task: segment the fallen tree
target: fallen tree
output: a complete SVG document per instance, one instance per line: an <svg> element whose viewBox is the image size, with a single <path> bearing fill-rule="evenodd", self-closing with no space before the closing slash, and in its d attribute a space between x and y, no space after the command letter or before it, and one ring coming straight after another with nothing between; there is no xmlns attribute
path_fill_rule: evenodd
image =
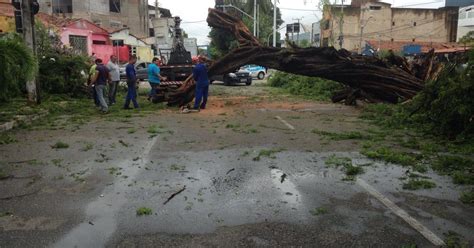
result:
<svg viewBox="0 0 474 248"><path fill-rule="evenodd" d="M221 59L209 64L209 75L219 75L231 72L246 64L256 64L281 71L308 76L319 77L335 81L347 86L346 90L336 95L332 100L337 101L346 100L352 102L359 98L364 98L371 101L395 103L410 99L423 89L424 81L429 78L437 71L433 65L434 52L427 62L422 62L423 66L427 63L429 70L425 71L415 71L411 65L403 58L392 55L385 61L377 58L350 54L346 49L337 50L331 47L317 48L301 48L293 45L288 48L279 48L263 46L251 33L244 23L239 19L216 9L210 9L207 21L211 27L224 29L233 34L240 45ZM194 81L190 78L177 91L172 94L170 104L184 105L192 101L194 94Z"/></svg>

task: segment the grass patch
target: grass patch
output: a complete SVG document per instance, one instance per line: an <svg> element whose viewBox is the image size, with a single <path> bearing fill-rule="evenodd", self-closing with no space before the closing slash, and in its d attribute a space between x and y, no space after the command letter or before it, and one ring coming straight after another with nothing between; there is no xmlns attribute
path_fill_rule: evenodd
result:
<svg viewBox="0 0 474 248"><path fill-rule="evenodd" d="M445 237L446 248L468 248L468 242L463 240L462 236L457 233L453 231L449 231L446 233L444 233Z"/></svg>
<svg viewBox="0 0 474 248"><path fill-rule="evenodd" d="M399 152L387 147L379 147L379 148L372 150L366 149L361 152L361 153L369 158L373 159L382 160L386 162L403 165L404 166L414 166L419 162L421 158L413 154L405 152Z"/></svg>
<svg viewBox="0 0 474 248"><path fill-rule="evenodd" d="M435 188L436 186L436 184L434 182L422 179L410 179L408 182L403 184L403 189L410 190L428 189Z"/></svg>
<svg viewBox="0 0 474 248"><path fill-rule="evenodd" d="M354 131L337 133L330 132L318 130L319 129L314 129L310 132L329 138L330 140L334 140L336 141L341 140L345 140L364 139L369 139L373 136L370 135L364 134L358 131Z"/></svg>
<svg viewBox="0 0 474 248"><path fill-rule="evenodd" d="M92 150L94 146L94 144L90 143L86 143L88 144L84 144L86 145L82 148L81 149L82 152L86 152Z"/></svg>
<svg viewBox="0 0 474 248"><path fill-rule="evenodd" d="M141 207L136 210L136 215L139 216L145 216L152 215L152 209L145 207Z"/></svg>
<svg viewBox="0 0 474 248"><path fill-rule="evenodd" d="M311 215L316 216L328 213L328 210L326 208L320 207L318 208L316 208L309 211Z"/></svg>
<svg viewBox="0 0 474 248"><path fill-rule="evenodd" d="M453 178L453 183L457 184L470 185L474 185L474 162L473 160L457 156L438 156L435 160L432 166L434 170L442 174L449 175Z"/></svg>
<svg viewBox="0 0 474 248"><path fill-rule="evenodd" d="M181 166L177 164L172 164L169 168L171 169L169 170L176 171L182 171L186 170L186 166L183 165Z"/></svg>
<svg viewBox="0 0 474 248"><path fill-rule="evenodd" d="M284 151L284 149L279 148L281 149L277 149L265 150L266 149L259 151L259 152L257 156L253 158L253 161L260 161L262 157L267 157L273 159L277 158L273 155L282 151Z"/></svg>
<svg viewBox="0 0 474 248"><path fill-rule="evenodd" d="M473 190L464 192L462 192L460 197L459 199L462 203L467 204L474 204L474 188Z"/></svg>
<svg viewBox="0 0 474 248"><path fill-rule="evenodd" d="M66 143L61 141L56 142L54 145L50 146L54 149L65 149L69 148L69 144Z"/></svg>
<svg viewBox="0 0 474 248"><path fill-rule="evenodd" d="M2 133L4 134L0 134L0 145L9 144L18 142L14 137L8 134Z"/></svg>
<svg viewBox="0 0 474 248"><path fill-rule="evenodd" d="M351 181L355 180L357 175L362 174L364 173L364 169L360 166L354 166L352 162L352 159L347 157L338 157L334 154L329 157L329 158L325 160L325 164L328 166L343 167L344 173L345 171L346 177L342 179L345 181Z"/></svg>
<svg viewBox="0 0 474 248"><path fill-rule="evenodd" d="M10 212L6 211L8 212L0 212L0 218L9 216L14 215L12 214L14 213Z"/></svg>
<svg viewBox="0 0 474 248"><path fill-rule="evenodd" d="M335 167L343 166L343 167L352 165L352 159L351 159L347 157L338 157L334 154L325 160L325 164L329 166L337 166Z"/></svg>
<svg viewBox="0 0 474 248"><path fill-rule="evenodd" d="M133 128L129 128L131 129L128 129L127 133L129 134L133 134L137 132L137 129Z"/></svg>

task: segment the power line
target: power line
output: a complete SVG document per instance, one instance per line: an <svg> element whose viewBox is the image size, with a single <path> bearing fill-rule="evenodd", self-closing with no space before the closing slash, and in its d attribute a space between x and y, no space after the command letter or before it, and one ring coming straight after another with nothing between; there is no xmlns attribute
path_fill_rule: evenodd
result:
<svg viewBox="0 0 474 248"><path fill-rule="evenodd" d="M318 11L320 10L308 9L301 9L289 8L279 7L277 8L285 10L298 11L306 11L311 12Z"/></svg>
<svg viewBox="0 0 474 248"><path fill-rule="evenodd" d="M189 21L181 22L184 24L198 23L207 22L207 20L201 20L199 21Z"/></svg>
<svg viewBox="0 0 474 248"><path fill-rule="evenodd" d="M441 3L445 0L439 0L435 1L422 3L412 4L397 6L394 8L405 7L416 6L429 4L436 3Z"/></svg>

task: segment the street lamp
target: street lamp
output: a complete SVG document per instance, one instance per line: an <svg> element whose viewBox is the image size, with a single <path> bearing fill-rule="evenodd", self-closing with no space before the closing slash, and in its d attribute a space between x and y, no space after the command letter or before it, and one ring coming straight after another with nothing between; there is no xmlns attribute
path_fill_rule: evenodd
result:
<svg viewBox="0 0 474 248"><path fill-rule="evenodd" d="M240 12L249 18L254 21L254 34L255 38L257 36L256 31L257 33L256 28L258 25L258 21L256 17L256 9L254 13L255 17L255 18L250 15L242 10L231 4L227 4L229 5L218 5L215 7L222 7L225 11L225 8L233 8L238 11Z"/></svg>

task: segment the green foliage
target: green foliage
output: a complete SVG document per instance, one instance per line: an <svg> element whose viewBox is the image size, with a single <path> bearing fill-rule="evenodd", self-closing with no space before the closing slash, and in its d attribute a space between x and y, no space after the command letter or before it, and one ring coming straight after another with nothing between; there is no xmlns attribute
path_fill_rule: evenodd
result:
<svg viewBox="0 0 474 248"><path fill-rule="evenodd" d="M325 101L330 99L334 93L342 89L342 85L336 82L320 78L311 77L303 76L282 72L276 72L269 80L270 85L273 87L283 88L291 94L305 96L315 100Z"/></svg>
<svg viewBox="0 0 474 248"><path fill-rule="evenodd" d="M152 209L145 207L141 207L137 209L136 212L137 216L151 215L152 213Z"/></svg>
<svg viewBox="0 0 474 248"><path fill-rule="evenodd" d="M273 155L280 152L284 150L285 149L278 149L264 150L266 149L259 151L259 153L256 158L255 156L253 159L253 161L260 161L262 157L266 157L274 159L277 158Z"/></svg>
<svg viewBox="0 0 474 248"><path fill-rule="evenodd" d="M437 160L432 164L433 169L443 174L447 174L452 176L454 184L465 184L474 185L474 162L473 160L457 156L438 156Z"/></svg>
<svg viewBox="0 0 474 248"><path fill-rule="evenodd" d="M412 128L421 132L452 139L468 141L474 136L474 93L474 51L470 53L468 62L466 68L452 66L448 66L444 74L440 76L438 80L426 84L424 90L414 98L412 102L408 104L391 106L383 104L377 104L368 106L365 110L363 118L369 119L378 124L393 128Z"/></svg>
<svg viewBox="0 0 474 248"><path fill-rule="evenodd" d="M13 35L0 39L0 102L5 102L20 94L22 89L24 89L26 82L34 76L37 70L37 63L31 50L23 42L18 36Z"/></svg>
<svg viewBox="0 0 474 248"><path fill-rule="evenodd" d="M51 146L54 149L65 149L69 148L69 144L65 143L61 141L58 141L58 142Z"/></svg>
<svg viewBox="0 0 474 248"><path fill-rule="evenodd" d="M410 190L429 189L437 187L435 186L437 185L433 182L427 180L419 179L410 179L407 183L403 184L403 189Z"/></svg>
<svg viewBox="0 0 474 248"><path fill-rule="evenodd" d="M311 215L312 214L314 216L316 216L328 213L328 210L326 208L320 207L318 208L312 209L309 211Z"/></svg>
<svg viewBox="0 0 474 248"><path fill-rule="evenodd" d="M346 176L343 180L347 181L351 181L355 180L355 176L364 173L364 169L360 165L358 166L354 166L352 162L352 159L347 157L338 157L334 154L333 154L325 160L325 164L328 166L343 167Z"/></svg>
<svg viewBox="0 0 474 248"><path fill-rule="evenodd" d="M462 192L460 197L459 199L462 203L467 204L474 204L474 190L469 191L463 192Z"/></svg>
<svg viewBox="0 0 474 248"><path fill-rule="evenodd" d="M337 133L330 132L318 130L319 129L313 129L312 132L313 133L327 137L332 140L346 140L365 139L369 139L372 137L369 135L365 135L358 131L352 131Z"/></svg>
<svg viewBox="0 0 474 248"><path fill-rule="evenodd" d="M459 43L465 44L465 45L469 44L473 44L474 42L474 31L469 31L466 35L460 38Z"/></svg>
<svg viewBox="0 0 474 248"><path fill-rule="evenodd" d="M412 154L404 152L400 152L395 150L388 147L380 147L373 150L369 150L367 149L362 151L361 153L366 156L372 159L377 159L385 161L391 163L399 164L405 166L414 166L418 162L419 158Z"/></svg>
<svg viewBox="0 0 474 248"><path fill-rule="evenodd" d="M232 33L222 29L212 28L209 34L210 39L211 37L210 49L209 51L212 58L217 59L225 55L238 46L238 43ZM273 27L273 4L271 0L259 0L258 3L260 5L259 20L259 38L262 44L266 44L270 35L270 41ZM230 4L253 16L254 7L253 5L253 1L225 0L223 4ZM226 12L231 15L241 18L244 23L252 33L253 29L253 20L244 15L232 8L227 8ZM277 7L277 27L279 27L283 22L280 11ZM277 41L281 38L277 37Z"/></svg>
<svg viewBox="0 0 474 248"><path fill-rule="evenodd" d="M87 80L86 76L88 69L87 60L88 59L82 56L54 54L49 54L40 58L39 77L43 91L54 94L65 94L73 97L82 96L85 94L85 85Z"/></svg>
<svg viewBox="0 0 474 248"><path fill-rule="evenodd" d="M457 233L453 231L448 231L448 233L444 233L445 237L446 248L467 248L469 247L469 243L467 241L463 240L462 236Z"/></svg>
<svg viewBox="0 0 474 248"><path fill-rule="evenodd" d="M40 82L42 91L53 94L65 94L72 97L84 96L85 90L85 86L87 79L87 74L89 66L89 60L87 57L74 54L69 51L64 49L58 36L50 33L48 31L42 24L36 24L36 34L38 47L39 73L38 81Z"/></svg>

